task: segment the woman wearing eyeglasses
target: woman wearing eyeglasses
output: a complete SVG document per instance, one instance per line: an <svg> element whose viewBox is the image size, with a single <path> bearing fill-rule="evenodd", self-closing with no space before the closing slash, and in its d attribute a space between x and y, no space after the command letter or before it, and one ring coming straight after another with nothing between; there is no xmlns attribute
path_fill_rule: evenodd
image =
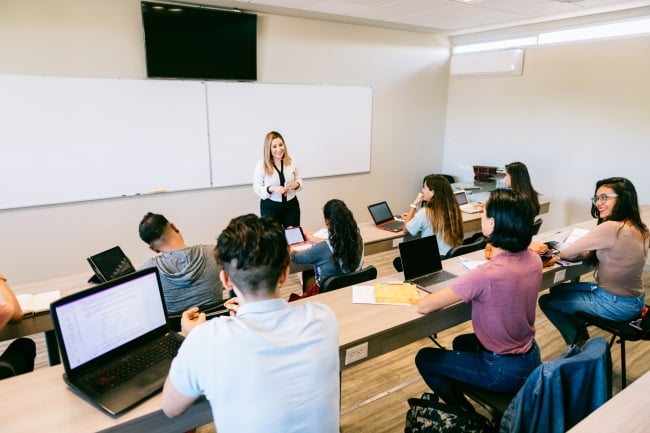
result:
<svg viewBox="0 0 650 433"><path fill-rule="evenodd" d="M584 312L615 321L632 320L639 315L644 305L644 291L642 283L642 272L646 261L649 244L650 233L640 217L637 194L633 185L627 178L613 177L597 181L590 214L597 219L597 226L591 231L560 251L560 258L573 261L588 260L595 264L595 282L566 283L551 288L550 293L542 296L539 300L539 305L547 317L559 330L567 344L580 343L589 338L587 334L576 337L583 322L575 313Z"/></svg>

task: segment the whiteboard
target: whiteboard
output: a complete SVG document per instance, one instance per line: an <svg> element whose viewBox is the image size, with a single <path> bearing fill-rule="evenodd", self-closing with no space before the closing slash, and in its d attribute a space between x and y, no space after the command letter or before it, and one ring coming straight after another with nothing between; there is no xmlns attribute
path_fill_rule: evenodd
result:
<svg viewBox="0 0 650 433"><path fill-rule="evenodd" d="M147 193L157 190L185 190L210 187L209 146L207 135L207 114L204 85L200 82L142 80L96 79L22 76L1 76L0 81L0 145L2 149L2 168L0 172L0 209L97 199Z"/></svg>
<svg viewBox="0 0 650 433"><path fill-rule="evenodd" d="M0 75L0 144L2 159L0 174L0 209L5 209L135 195L161 191L180 191L251 183L255 164L261 159L264 136L269 130L279 130L285 138L290 153L299 164L303 177L318 177L370 171L372 93L369 87L157 80L97 79Z"/></svg>
<svg viewBox="0 0 650 433"><path fill-rule="evenodd" d="M289 154L297 161L303 178L337 175L370 171L372 92L370 87L355 86L305 85L285 84L208 82L207 90L213 186L219 187L252 183L254 167L263 156L264 137L268 131L275 130L283 135Z"/></svg>

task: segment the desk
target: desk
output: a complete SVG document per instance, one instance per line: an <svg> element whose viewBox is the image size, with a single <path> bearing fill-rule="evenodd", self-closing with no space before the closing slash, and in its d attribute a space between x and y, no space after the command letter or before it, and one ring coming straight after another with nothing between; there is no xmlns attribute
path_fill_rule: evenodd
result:
<svg viewBox="0 0 650 433"><path fill-rule="evenodd" d="M395 233L377 228L372 221L367 221L358 224L365 247L365 255L374 254L396 248L398 244L404 240L406 233L402 232ZM463 229L466 235L472 232L481 231L481 213L477 213L471 214L462 212L463 225ZM547 199L540 199L540 214L548 213L550 206L550 201Z"/></svg>
<svg viewBox="0 0 650 433"><path fill-rule="evenodd" d="M648 397L648 390L650 386L650 370L614 396L602 406L592 413L571 429L568 433L590 433L599 431L633 433L641 433L647 431L647 416L650 409L650 401Z"/></svg>
<svg viewBox="0 0 650 433"><path fill-rule="evenodd" d="M157 395L118 417L114 418L107 415L80 398L69 389L62 379L63 367L59 365L52 367L39 369L34 372L3 380L0 384L0 399L3 403L3 431L12 432L71 432L158 432L178 433L212 421L209 403L203 399L194 404L185 414L173 419L167 418L161 410L161 394Z"/></svg>
<svg viewBox="0 0 650 433"><path fill-rule="evenodd" d="M0 382L0 399L3 403L3 410L13 415L2 420L6 431L26 431L30 430L54 432L84 431L138 432L142 431L173 432L183 431L211 421L210 405L204 400L198 402L187 412L171 421L160 411L160 395L155 396L117 418L112 418L89 404L71 392L61 378L62 370L61 365L39 370ZM330 306L336 314L339 324L339 355L341 370L416 341L470 319L470 305L460 303L428 315L417 314L414 306L409 307L386 305L352 304L352 288L348 287L296 302L319 302ZM589 271L589 266L580 264L567 267L556 266L545 268L540 289L544 289L563 281L573 279ZM345 354L349 349L367 344L368 357L345 364ZM459 275L465 272L460 257L443 261L444 269ZM538 236L537 240L559 239L568 230ZM482 258L482 252L478 251L461 257L477 260ZM388 281L401 278L400 273L378 279ZM595 224L593 220L580 226L590 227ZM447 282L439 285L439 289L446 286Z"/></svg>

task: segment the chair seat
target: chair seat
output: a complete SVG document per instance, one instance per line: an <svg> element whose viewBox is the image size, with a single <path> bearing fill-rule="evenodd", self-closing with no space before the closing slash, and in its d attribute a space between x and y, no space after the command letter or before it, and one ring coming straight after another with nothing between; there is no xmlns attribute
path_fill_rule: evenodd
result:
<svg viewBox="0 0 650 433"><path fill-rule="evenodd" d="M582 312L576 314L588 323L623 338L628 341L650 340L650 330L639 330L632 327L629 323L630 321L619 322L607 319Z"/></svg>
<svg viewBox="0 0 650 433"><path fill-rule="evenodd" d="M449 380L468 397L487 410L492 418L492 422L495 427L498 427L502 416L508 406L514 398L517 392L494 392L465 383L450 379Z"/></svg>

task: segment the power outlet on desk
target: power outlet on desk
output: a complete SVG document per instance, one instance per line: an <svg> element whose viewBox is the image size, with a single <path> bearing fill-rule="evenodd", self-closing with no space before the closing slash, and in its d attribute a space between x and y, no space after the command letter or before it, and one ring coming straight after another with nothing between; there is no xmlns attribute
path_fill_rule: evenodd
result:
<svg viewBox="0 0 650 433"><path fill-rule="evenodd" d="M393 239L392 243L392 247L395 248L401 243L405 240L404 239L403 237L401 237Z"/></svg>
<svg viewBox="0 0 650 433"><path fill-rule="evenodd" d="M368 342L366 342L361 344L347 349L345 353L345 365L348 365L352 363L356 362L365 358L368 356Z"/></svg>
<svg viewBox="0 0 650 433"><path fill-rule="evenodd" d="M557 283L564 281L566 276L566 269L561 269L554 274L553 282L554 284Z"/></svg>

